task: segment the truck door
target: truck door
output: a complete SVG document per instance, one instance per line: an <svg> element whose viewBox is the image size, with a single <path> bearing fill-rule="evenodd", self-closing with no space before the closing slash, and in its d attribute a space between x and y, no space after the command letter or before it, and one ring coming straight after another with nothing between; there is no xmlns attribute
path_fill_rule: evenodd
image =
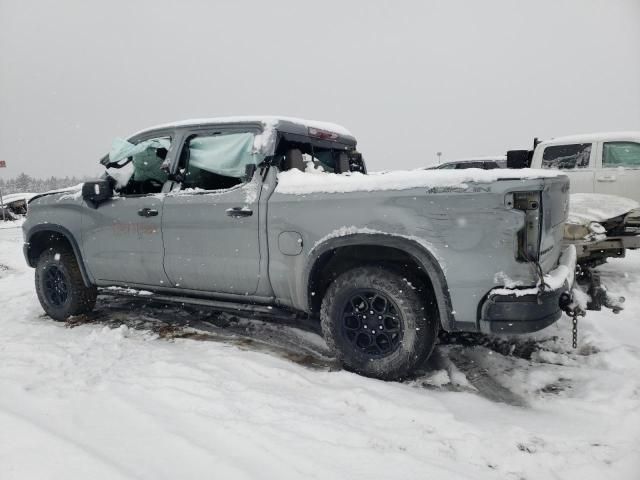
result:
<svg viewBox="0 0 640 480"><path fill-rule="evenodd" d="M545 147L542 156L542 168L560 169L569 176L571 193L594 193L595 164L596 152L592 143L583 143L581 144L551 145Z"/></svg>
<svg viewBox="0 0 640 480"><path fill-rule="evenodd" d="M611 194L630 198L640 202L640 143L629 141L613 141L611 142L601 142L599 145L600 154L598 155L601 160L596 175L596 193Z"/></svg>
<svg viewBox="0 0 640 480"><path fill-rule="evenodd" d="M120 282L132 285L167 286L169 282L163 268L163 246L161 228L163 201L160 193L167 182L167 175L161 167L167 156L171 145L169 136L153 139L148 139L138 142L142 149L123 141L134 153L121 159L121 168L108 168L108 172L118 178L120 183L115 196L94 209L87 207L83 210L82 227L82 238L84 257L90 271L99 282Z"/></svg>
<svg viewBox="0 0 640 480"><path fill-rule="evenodd" d="M172 284L178 288L218 293L250 295L256 292L260 276L259 217L260 176L256 174L252 179L245 179L247 165L254 165L261 161L253 150L254 133L224 130L216 131L187 133L180 155L177 174L182 177L181 190L167 195L164 202L162 224L165 252L164 262L165 270Z"/></svg>

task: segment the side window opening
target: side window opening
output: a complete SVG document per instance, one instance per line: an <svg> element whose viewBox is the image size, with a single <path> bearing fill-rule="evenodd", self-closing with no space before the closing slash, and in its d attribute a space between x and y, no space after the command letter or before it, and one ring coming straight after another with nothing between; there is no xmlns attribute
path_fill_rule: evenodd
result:
<svg viewBox="0 0 640 480"><path fill-rule="evenodd" d="M592 143L584 144L560 145L549 146L544 149L542 163L542 168L557 169L563 169L586 168L589 166L589 161L591 153Z"/></svg>
<svg viewBox="0 0 640 480"><path fill-rule="evenodd" d="M443 164L438 166L437 169L456 169L458 168L458 164L454 163L450 163L446 164Z"/></svg>
<svg viewBox="0 0 640 480"><path fill-rule="evenodd" d="M295 168L304 172L308 169L321 171L329 173L364 172L364 168L361 156L358 152L337 148L330 148L315 146L310 143L287 142L281 142L275 155L275 163L279 165L281 171L287 171Z"/></svg>
<svg viewBox="0 0 640 480"><path fill-rule="evenodd" d="M603 146L603 167L621 167L640 168L640 143L630 142L606 142Z"/></svg>
<svg viewBox="0 0 640 480"><path fill-rule="evenodd" d="M140 195L158 193L162 191L163 186L168 179L168 175L165 163L172 140L168 137L162 137L143 141L136 144L120 139L115 140L109 156L109 161L106 165L108 175L114 179L116 183L115 187L118 192L124 195Z"/></svg>
<svg viewBox="0 0 640 480"><path fill-rule="evenodd" d="M234 133L224 134L218 133L211 135L192 135L185 143L181 152L178 165L178 170L181 177L182 187L206 190L219 190L231 188L245 182L246 166L251 165L257 165L263 160L262 155L253 150L255 134L251 133Z"/></svg>

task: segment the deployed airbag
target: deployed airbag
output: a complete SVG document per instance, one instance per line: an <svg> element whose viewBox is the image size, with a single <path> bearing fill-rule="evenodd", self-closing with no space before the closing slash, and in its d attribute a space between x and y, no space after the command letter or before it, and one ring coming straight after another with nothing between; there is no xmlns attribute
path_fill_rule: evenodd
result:
<svg viewBox="0 0 640 480"><path fill-rule="evenodd" d="M245 175L246 166L252 164L257 165L262 160L261 155L255 152L253 147L254 141L254 133L239 133L237 134L219 135L193 138L189 144L189 167L195 167L210 173L229 177L240 178Z"/></svg>
<svg viewBox="0 0 640 480"><path fill-rule="evenodd" d="M143 152L148 149L155 149L164 148L168 150L170 146L170 138L157 138L144 141L137 144L130 143L126 140L119 138L115 138L112 144L112 148L109 154L109 158L110 162L117 162Z"/></svg>

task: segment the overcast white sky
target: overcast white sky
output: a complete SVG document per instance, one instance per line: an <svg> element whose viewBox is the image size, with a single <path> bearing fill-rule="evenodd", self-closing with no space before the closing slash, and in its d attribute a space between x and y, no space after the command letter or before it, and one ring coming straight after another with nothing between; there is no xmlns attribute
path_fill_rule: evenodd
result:
<svg viewBox="0 0 640 480"><path fill-rule="evenodd" d="M36 176L93 174L99 157L108 151L113 138L162 122L194 117L245 114L278 114L331 121L345 125L356 135L370 169L410 168L433 164L440 149L444 159L504 153L508 148L528 146L534 138L604 130L640 130L640 0L436 1L300 1L187 0L170 2L156 0L50 1L0 0L0 158L10 165L0 175L13 176L23 171Z"/></svg>

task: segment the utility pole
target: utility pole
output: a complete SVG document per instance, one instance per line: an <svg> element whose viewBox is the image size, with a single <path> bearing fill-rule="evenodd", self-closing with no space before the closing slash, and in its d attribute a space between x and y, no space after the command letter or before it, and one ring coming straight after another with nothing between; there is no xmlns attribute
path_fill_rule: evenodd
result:
<svg viewBox="0 0 640 480"><path fill-rule="evenodd" d="M438 160L438 164L440 164L442 152L440 151L439 151L435 154L437 154Z"/></svg>
<svg viewBox="0 0 640 480"><path fill-rule="evenodd" d="M4 203L2 194L2 190L0 187L0 208L2 211L2 220L6 222ZM6 168L6 161L2 160L0 160L0 168Z"/></svg>

